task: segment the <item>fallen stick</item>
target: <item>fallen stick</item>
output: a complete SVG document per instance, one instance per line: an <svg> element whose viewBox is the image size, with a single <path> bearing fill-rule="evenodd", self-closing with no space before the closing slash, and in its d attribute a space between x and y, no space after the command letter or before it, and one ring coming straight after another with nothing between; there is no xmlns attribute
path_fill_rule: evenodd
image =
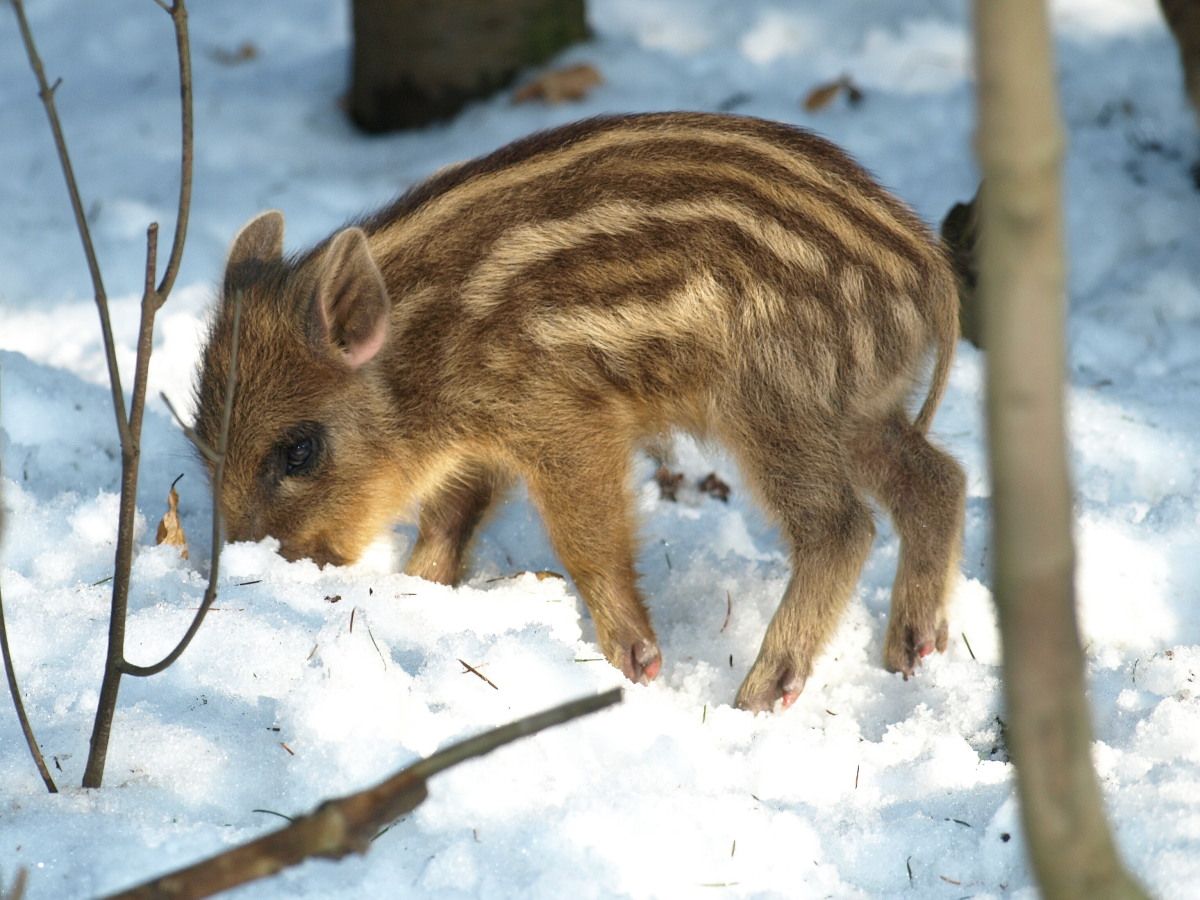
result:
<svg viewBox="0 0 1200 900"><path fill-rule="evenodd" d="M351 853L365 854L374 838L392 822L416 808L427 796L427 778L466 760L486 754L507 743L604 708L622 700L622 689L616 688L604 693L576 700L455 743L410 766L370 788L348 796L324 802L309 815L298 817L288 826L203 861L111 896L106 900L197 900L273 874L313 856L338 860Z"/></svg>

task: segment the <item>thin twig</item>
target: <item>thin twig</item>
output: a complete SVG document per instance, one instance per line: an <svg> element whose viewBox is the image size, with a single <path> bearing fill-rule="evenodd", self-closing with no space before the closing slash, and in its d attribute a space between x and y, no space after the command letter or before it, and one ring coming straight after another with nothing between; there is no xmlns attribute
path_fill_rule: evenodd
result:
<svg viewBox="0 0 1200 900"><path fill-rule="evenodd" d="M23 0L11 0L31 66L39 86L39 96L46 110L77 226L83 246L94 290L95 299L99 312L113 403L122 444L127 438L128 424L107 301L107 296L87 222L82 202L54 101L54 94L61 82L57 80L53 88L49 85L24 11Z"/></svg>
<svg viewBox="0 0 1200 900"><path fill-rule="evenodd" d="M0 594L0 649L3 655L3 660L9 688L23 733L36 766L49 792L58 793L57 788L49 772L35 738L22 701L11 657L3 608L2 594Z"/></svg>
<svg viewBox="0 0 1200 900"><path fill-rule="evenodd" d="M184 427L184 432L202 453L214 461L212 484L212 530L209 580L201 603L192 622L177 646L159 662L149 666L139 666L122 659L121 669L122 673L140 677L146 677L159 673L175 662L191 642L216 598L223 538L220 500L223 490L224 473L234 396L236 390L242 299L242 295L239 291L233 297L232 330L229 366L225 391L225 400L217 448L208 448L190 427Z"/></svg>
<svg viewBox="0 0 1200 900"><path fill-rule="evenodd" d="M23 900L27 884L28 872L24 867L18 869L12 888L7 894L2 894L2 885L0 885L0 894L7 900Z"/></svg>
<svg viewBox="0 0 1200 900"><path fill-rule="evenodd" d="M193 157L191 68L184 0L174 0L169 9L175 32L179 65L183 126L182 131L180 208L175 227L175 246L168 268L173 270L158 292L152 288L157 262L157 222L148 228L145 275L131 405L126 419L115 356L110 363L122 448L122 483L106 663L83 781L84 787L100 787L122 674L132 674L123 656L136 516L136 500L141 444L141 428L144 412L155 315L166 300L181 255L190 201ZM76 190L71 192L81 233L87 231ZM47 105L57 137L61 137L52 104ZM96 266L93 274L99 305L102 291ZM69 184L72 180L65 157L65 144L59 144ZM111 330L106 305L102 305L103 328ZM84 244L90 247L90 239L84 234ZM153 667L139 674L152 674Z"/></svg>
<svg viewBox="0 0 1200 900"><path fill-rule="evenodd" d="M13 700L17 715L28 746L35 763L50 793L57 793L57 789L51 777L35 738L23 704L11 656L8 639L1 591L0 594L0 655L2 655L10 693ZM2 542L4 523L2 506L0 509L0 542Z"/></svg>
<svg viewBox="0 0 1200 900"><path fill-rule="evenodd" d="M553 726L599 710L622 701L623 689L618 687L597 695L582 698L508 724L452 745L412 765L406 771L422 779L426 779L470 758L484 755L503 745Z"/></svg>
<svg viewBox="0 0 1200 900"><path fill-rule="evenodd" d="M174 284L181 263L190 211L194 150L193 127L193 108L190 45L188 26L188 14L183 0L175 0L169 8L163 0L154 0L171 15L175 28L181 95L181 133L182 157L180 187L175 229L172 247L164 274L156 292L159 308L165 302Z"/></svg>
<svg viewBox="0 0 1200 900"><path fill-rule="evenodd" d="M172 403L165 393L160 393L160 398L167 407L172 416L180 427L184 435L204 458L215 466L218 460L217 451L207 445L187 423L177 411Z"/></svg>
<svg viewBox="0 0 1200 900"><path fill-rule="evenodd" d="M375 639L372 631L368 623L367 628L368 635L381 660L385 671L387 670L387 660Z"/></svg>
<svg viewBox="0 0 1200 900"><path fill-rule="evenodd" d="M295 821L294 817L272 810L257 808L251 811L257 813L261 813L273 815L291 822Z"/></svg>
<svg viewBox="0 0 1200 900"><path fill-rule="evenodd" d="M464 674L468 672L474 674L488 684L494 689L499 690L497 685L475 667L469 664L459 657L457 660L464 668Z"/></svg>

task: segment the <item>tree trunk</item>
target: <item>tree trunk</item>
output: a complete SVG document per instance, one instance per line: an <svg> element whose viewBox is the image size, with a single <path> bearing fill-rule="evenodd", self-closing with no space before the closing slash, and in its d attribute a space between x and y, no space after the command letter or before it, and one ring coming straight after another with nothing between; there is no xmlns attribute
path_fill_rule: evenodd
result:
<svg viewBox="0 0 1200 900"><path fill-rule="evenodd" d="M994 511L995 591L1002 633L1010 749L1016 768L1025 833L1035 872L1046 898L1128 898L1145 896L1121 867L1108 827L1099 786L1090 758L1092 735L1074 601L1074 553L1061 386L1064 378L1064 284L1059 172L1063 143L1054 88L1051 42L1044 0L980 0L975 5L979 111L978 150L985 179L979 285L987 335L987 408Z"/></svg>
<svg viewBox="0 0 1200 900"><path fill-rule="evenodd" d="M1195 0L1159 0L1164 15L1178 45L1186 90L1195 113L1200 118L1200 3Z"/></svg>
<svg viewBox="0 0 1200 900"><path fill-rule="evenodd" d="M354 50L349 112L353 122L368 133L420 126L452 116L470 100L485 97L509 85L522 68L539 65L565 47L588 37L582 0L444 0L353 0Z"/></svg>

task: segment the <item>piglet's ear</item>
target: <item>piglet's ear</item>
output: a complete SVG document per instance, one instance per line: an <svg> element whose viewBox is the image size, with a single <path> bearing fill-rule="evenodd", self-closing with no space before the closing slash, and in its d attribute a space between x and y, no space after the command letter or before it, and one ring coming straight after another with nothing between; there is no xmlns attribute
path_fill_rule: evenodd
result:
<svg viewBox="0 0 1200 900"><path fill-rule="evenodd" d="M390 307L390 301L382 275L371 255L365 233L360 228L352 227L343 230L333 237L324 252L319 265L313 315L317 333L341 350L350 366L356 368L371 360L382 347L387 335Z"/></svg>
<svg viewBox="0 0 1200 900"><path fill-rule="evenodd" d="M283 250L284 218L282 213L276 210L270 210L260 214L244 226L235 237L228 256L227 269L254 262L264 263L281 261Z"/></svg>

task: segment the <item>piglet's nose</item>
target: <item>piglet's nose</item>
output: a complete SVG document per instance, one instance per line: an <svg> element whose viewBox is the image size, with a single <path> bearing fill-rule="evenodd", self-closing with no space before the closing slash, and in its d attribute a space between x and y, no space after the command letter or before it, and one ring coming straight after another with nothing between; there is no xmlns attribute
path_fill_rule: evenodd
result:
<svg viewBox="0 0 1200 900"><path fill-rule="evenodd" d="M225 540L230 543L241 542L248 542L257 543L267 536L267 531L256 522L245 518L233 518L226 515L224 526Z"/></svg>
<svg viewBox="0 0 1200 900"><path fill-rule="evenodd" d="M280 554L289 561L293 562L303 559L310 559L319 566L323 567L329 565L341 566L346 564L346 559L341 555L324 543L312 544L283 540L280 546Z"/></svg>

